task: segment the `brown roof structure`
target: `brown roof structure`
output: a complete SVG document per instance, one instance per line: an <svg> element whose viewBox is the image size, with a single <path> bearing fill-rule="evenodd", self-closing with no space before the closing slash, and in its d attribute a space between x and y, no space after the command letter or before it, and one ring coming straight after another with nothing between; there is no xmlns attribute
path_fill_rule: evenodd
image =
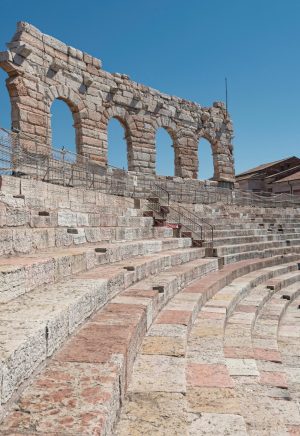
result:
<svg viewBox="0 0 300 436"><path fill-rule="evenodd" d="M290 157L283 159L267 163L257 166L237 175L236 176L237 180L242 180L254 178L263 178L274 177L275 174L280 175L281 171L276 171L276 166L285 163L293 163L293 166L281 172L292 171L293 173L293 168L298 168L300 165L300 159L295 156L290 156ZM274 166L274 174L265 174L266 170L270 170ZM288 175L288 173L285 174Z"/></svg>
<svg viewBox="0 0 300 436"><path fill-rule="evenodd" d="M289 182L290 181L300 180L300 170L296 172L280 179L274 182L275 183Z"/></svg>
<svg viewBox="0 0 300 436"><path fill-rule="evenodd" d="M256 167L250 169L237 175L237 177L238 177L254 173L259 172L265 169L277 164L297 157L293 156L290 156L292 157L285 158L280 160L262 164Z"/></svg>

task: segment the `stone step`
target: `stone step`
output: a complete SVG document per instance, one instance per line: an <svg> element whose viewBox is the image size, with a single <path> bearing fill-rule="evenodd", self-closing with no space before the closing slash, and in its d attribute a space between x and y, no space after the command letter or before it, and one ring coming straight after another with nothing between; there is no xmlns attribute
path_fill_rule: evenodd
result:
<svg viewBox="0 0 300 436"><path fill-rule="evenodd" d="M282 240L279 240L256 242L244 244L242 243L239 244L225 245L215 248L215 251L218 257L233 254L246 252L257 251L261 251L270 249L275 248L279 248L286 247L291 245L296 246L300 244L300 239L286 239Z"/></svg>
<svg viewBox="0 0 300 436"><path fill-rule="evenodd" d="M300 253L300 247L295 245L290 246L286 246L277 248L279 247L274 248L274 247L262 250L262 249L250 251L246 251L241 253L227 255L223 256L223 260L224 264L232 263L243 260L251 259L259 257L266 257L289 254L296 253Z"/></svg>
<svg viewBox="0 0 300 436"><path fill-rule="evenodd" d="M300 296L297 296L294 301L290 300L291 301L283 300L289 305L285 308L285 312L281 320L278 332L277 342L282 361L284 368L290 399L294 403L299 404L300 396L300 379L299 375L300 361L300 318L299 314L300 310ZM290 429L297 435L300 431L300 423L290 423ZM291 413L291 419L293 419L293 415Z"/></svg>
<svg viewBox="0 0 300 436"><path fill-rule="evenodd" d="M7 201L17 201L21 207L33 208L42 210L67 209L77 212L83 212L88 211L93 212L98 211L101 213L114 213L118 215L129 214L138 215L142 216L142 211L135 208L135 202L133 198L107 194L95 190L83 189L82 187L76 188L60 186L45 182L38 181L30 179L21 179L2 175L1 178L0 199L7 198Z"/></svg>
<svg viewBox="0 0 300 436"><path fill-rule="evenodd" d="M0 303L6 302L34 289L39 286L57 282L73 275L95 268L96 266L119 261L137 256L178 248L189 248L192 244L191 239L169 238L160 240L143 240L134 242L118 243L111 244L107 243L91 244L87 247L79 247L64 249L49 250L46 252L39 252L37 256L31 255L26 255L17 257L5 258L0 258Z"/></svg>
<svg viewBox="0 0 300 436"><path fill-rule="evenodd" d="M88 226L118 226L137 226L143 223L151 222L149 218L142 216L142 211L130 207L126 207L104 206L89 205L84 203L66 204L60 207L54 204L47 207L38 204L36 207L27 205L25 199L2 195L0 194L0 208L1 216L0 227L23 226L38 227L73 226L79 226L83 225Z"/></svg>
<svg viewBox="0 0 300 436"><path fill-rule="evenodd" d="M267 281L275 273L280 280L280 274L287 270L298 268L298 263L294 264L275 266L260 270L238 279L222 289L205 305L201 311L189 338L187 361L187 393L186 397L188 410L192 413L189 429L193 434L194 429L205 430L207 434L213 434L218 429L222 429L223 434L230 434L234 431L245 435L249 434L240 404L241 396L246 392L249 385L244 387L244 391L240 391L237 378L243 379L247 373L253 378L259 375L254 362L245 355L240 357L238 353L234 354L234 345L247 346L251 334L244 333L244 328L249 326L251 331L251 322L248 318L253 314L247 311L243 312L244 318L230 317L231 313L235 314L235 307L242 308L241 294L248 295L256 290L256 286L261 289L261 280ZM237 342L224 341L224 328L227 321L228 339L232 338L231 329L240 321L236 333ZM263 393L256 392L257 402L254 397L248 407L256 405ZM293 274L300 276L298 271L286 274L283 283L287 283L291 278ZM223 342L226 346L223 352Z"/></svg>
<svg viewBox="0 0 300 436"><path fill-rule="evenodd" d="M289 306L292 302L300 296L300 274L298 270L298 278L295 273L285 278L286 284L281 283L281 286L263 306L258 315L254 326L252 330L252 344L254 349L264 348L269 356L256 356L257 365L259 371L267 372L275 370L275 372L285 372L285 368L283 366L278 344L278 331L281 320ZM269 368L263 362L269 362L276 363ZM280 279L284 279L283 275ZM267 324L268 328L264 328Z"/></svg>
<svg viewBox="0 0 300 436"><path fill-rule="evenodd" d="M168 302L164 299L174 296L174 284L185 286L187 279L195 277L193 271L184 270L179 272L177 267L165 272L162 277L133 286L117 296L88 323L82 329L66 346L49 364L36 381L30 383L30 387L23 395L16 408L16 412L12 412L3 424L1 431L16 431L21 432L30 425L32 419L36 424L34 434L45 431L51 424L51 429L55 432L65 416L70 419L69 429L65 434L76 434L76 430L83 434L91 434L96 424L98 433L102 434L99 428L99 421L89 420L82 421L82 406L88 415L103 416L101 427L103 434L111 429L115 420L120 405L120 401L124 396L126 383L124 374L125 364L132 365L136 351L147 328L158 311L158 306ZM262 259L242 262L238 265L228 265L222 271L211 274L195 282L199 286L190 285L190 289L186 288L183 292L191 293L200 292L200 298L204 297L206 284L208 299L215 285L220 286L238 275L266 265L272 266L278 262L290 261L296 257L290 256L283 258ZM64 406L64 395L59 401L59 407L53 405L51 398L63 389L63 381L67 371L68 375L68 398L80 395L81 401L80 406L70 409ZM93 373L97 373L106 383L97 384L98 388L94 389L92 395L94 399L96 394L99 399L90 403L89 397L79 394L82 381L86 380L85 387L93 386ZM211 259L203 259L201 268L198 262L194 262L196 270L201 274L208 272L207 266L212 267ZM52 411L54 406L58 412L60 418L53 423L52 414L40 412L46 409ZM177 318L179 301L173 300L171 311ZM192 299L196 304L196 299L192 296L184 299L191 309ZM206 280L215 275L208 287ZM39 409L34 407L37 397L39 402ZM163 285L164 293L159 289L152 289ZM112 352L117 353L114 358L110 356ZM165 316L171 316L168 310ZM26 415L23 407L26 403ZM62 380L57 385L56 380Z"/></svg>
<svg viewBox="0 0 300 436"><path fill-rule="evenodd" d="M0 196L1 216L1 227L30 227L34 228L53 227L99 226L103 227L110 226L137 227L143 225L152 226L152 221L150 217L132 216L128 214L129 209L119 210L115 214L113 210L110 213L101 211L97 212L94 210L91 212L73 211L69 209L50 210L40 209L28 209L24 207L3 207L3 203ZM83 205L82 209L85 209Z"/></svg>
<svg viewBox="0 0 300 436"><path fill-rule="evenodd" d="M300 272L296 264L287 264L285 269L276 269L276 276L253 288L239 302L231 313L227 320L224 338L224 353L226 358L233 359L255 359L259 355L259 350L263 351L270 352L270 360L277 360L280 362L276 345L277 341L277 328L285 307L289 301L285 296L292 298L296 296L300 290ZM261 328L267 318L268 320L265 325L263 331ZM272 335L272 344L264 339L270 339ZM270 308L273 312L270 318Z"/></svg>
<svg viewBox="0 0 300 436"><path fill-rule="evenodd" d="M123 353L123 371L116 375L121 378L117 386L123 390L132 366L136 349L136 343L142 339L144 329L150 326L153 319L170 298L178 292L192 280L217 269L217 259L203 259L191 260L196 254L204 254L202 249L189 249L190 256L184 251L171 253L166 266L157 260L158 255L152 257L147 266L142 267L142 258L132 262L133 271L124 268L128 264L122 263L113 267L100 267L92 272L83 274L65 283L34 291L2 306L0 313L0 323L5 329L3 344L2 365L3 370L2 391L1 395L3 411L9 406L9 400L17 389L47 357L51 355L82 321L110 300L111 301L78 331L54 358L54 362L60 361L61 356L69 355L66 361L71 363L74 359L69 354L78 355L74 358L78 362L82 359L88 365L93 362L101 362L109 366L114 359L115 353ZM120 308L126 312L131 328L133 323L137 331L126 329L120 316ZM91 338L82 347L87 347L86 352L72 344L80 340L81 335ZM136 326L134 312L138 314L140 320ZM130 343L135 348L125 352ZM133 282L143 279L139 283L130 287ZM163 286L163 293L157 288L158 286ZM147 278L147 273L156 275ZM138 311L130 311L130 307ZM119 342L125 341L124 346ZM121 275L126 278L120 280ZM91 352L90 358L85 360ZM165 256L161 255L163 261Z"/></svg>
<svg viewBox="0 0 300 436"><path fill-rule="evenodd" d="M143 239L150 239L160 237L173 237L172 229L158 229L147 226L141 226L139 227L86 227L44 228L37 229L27 228L10 228L0 229L0 256L7 256L34 253L45 250L57 248L83 246L88 244L108 241L113 242L133 241Z"/></svg>
<svg viewBox="0 0 300 436"><path fill-rule="evenodd" d="M185 288L182 292L176 295L165 307L147 333L134 365L132 381L129 385L127 395L121 411L121 416L114 434L118 436L127 436L134 433L138 428L141 433L153 434L158 427L163 434L180 431L176 434L186 434L188 419L185 411L194 412L187 408L191 405L186 402L193 384L197 384L192 376L195 369L192 364L188 364L187 385L184 379L186 343L189 332L195 318L203 303L210 298L211 289L208 285L211 274ZM213 274L220 277L215 281L215 285L221 286L226 276L228 281L234 270L227 266L223 270ZM294 261L291 265L282 265L278 268L281 272L298 267ZM206 317L212 324L208 328L214 336L215 332L213 325L217 323L218 319L211 317ZM199 402L194 406L203 407L203 399L196 396L193 398ZM204 334L203 330L194 335L199 339ZM244 264L244 273L248 269L249 265ZM205 373L201 376L205 381ZM206 434L214 434L213 430ZM256 263L251 263L253 269ZM201 410L200 416L206 410ZM214 313L207 311L207 315ZM240 274L243 267L241 265Z"/></svg>
<svg viewBox="0 0 300 436"><path fill-rule="evenodd" d="M229 286L226 286L214 297L207 303L206 307L218 307L223 309L226 308L226 318L231 315L232 312L238 303L248 294L250 290L269 280L290 272L295 270L297 278L299 273L298 268L299 260L288 263L284 263L272 266L273 267L268 266L257 271L252 272L234 280Z"/></svg>
<svg viewBox="0 0 300 436"><path fill-rule="evenodd" d="M228 246L242 244L247 244L257 242L266 242L286 240L295 239L300 239L300 232L298 233L288 233L280 234L282 233L272 234L244 236L232 236L224 237L220 237L214 234L214 247ZM208 245L207 241L204 245Z"/></svg>
<svg viewBox="0 0 300 436"><path fill-rule="evenodd" d="M277 332L280 319L289 303L300 294L300 270L277 277L256 288L249 293L246 298L241 301L228 321L225 333L225 354L228 371L235 381L242 413L249 431L260 433L284 432L288 425L300 424L300 416L297 403L293 403L288 388L286 376L277 344ZM269 411L261 413L267 403ZM273 288L269 282L273 282Z"/></svg>
<svg viewBox="0 0 300 436"><path fill-rule="evenodd" d="M270 233L267 229L254 228L250 229L244 228L246 229L235 229L233 234L237 237L242 236L240 237L249 236L258 236L263 235L265 236L276 235L292 234L300 232L298 228L291 227L289 228L284 228L282 232L275 231ZM214 234L216 238L225 238L229 237L233 235L232 229L228 229L218 230L214 229Z"/></svg>
<svg viewBox="0 0 300 436"><path fill-rule="evenodd" d="M207 220L210 224L214 225L216 230L223 230L254 229L273 229L273 231L278 231L281 227L283 229L292 227L295 228L299 228L300 224L299 220L291 221L278 221L277 225L271 226L267 223L257 222L248 222L240 221L229 223L223 223L218 220L213 221L211 220Z"/></svg>

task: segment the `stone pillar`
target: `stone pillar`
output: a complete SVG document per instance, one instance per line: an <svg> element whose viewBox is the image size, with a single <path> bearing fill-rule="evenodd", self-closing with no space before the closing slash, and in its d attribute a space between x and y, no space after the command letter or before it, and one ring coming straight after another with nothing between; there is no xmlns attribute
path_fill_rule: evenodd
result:
<svg viewBox="0 0 300 436"><path fill-rule="evenodd" d="M82 117L81 112L73 114L74 120L74 126L76 130L76 140L77 152L85 156L99 164L105 166L107 162L106 151L106 147L103 146L103 135L99 129L100 117L98 114L93 116L86 117Z"/></svg>
<svg viewBox="0 0 300 436"><path fill-rule="evenodd" d="M231 145L225 145L218 141L215 144L213 148L214 172L214 180L218 181L233 182L235 178L234 165L234 161L233 156L231 152Z"/></svg>
<svg viewBox="0 0 300 436"><path fill-rule="evenodd" d="M155 141L155 131L149 122L149 118L142 116L133 116L133 126L128 135L128 169L132 171L141 172L149 174L155 174L155 160L156 156Z"/></svg>
<svg viewBox="0 0 300 436"><path fill-rule="evenodd" d="M37 79L33 77L27 78L19 75L17 76L9 77L6 82L10 97L12 112L12 128L21 131L20 137L22 146L31 151L42 153L47 153L49 150L49 143L48 132L49 120L47 108L45 101L44 95L38 90Z"/></svg>
<svg viewBox="0 0 300 436"><path fill-rule="evenodd" d="M184 136L178 137L174 144L175 158L175 176L185 178L189 178L196 179L198 172L198 144L196 139L192 133L185 132Z"/></svg>

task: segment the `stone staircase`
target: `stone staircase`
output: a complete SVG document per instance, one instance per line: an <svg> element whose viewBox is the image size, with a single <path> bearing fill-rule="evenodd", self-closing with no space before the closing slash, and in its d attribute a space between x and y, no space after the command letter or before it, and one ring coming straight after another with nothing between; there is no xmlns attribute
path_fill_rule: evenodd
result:
<svg viewBox="0 0 300 436"><path fill-rule="evenodd" d="M221 209L206 218L214 228L214 244L204 239L196 245L193 232L182 228L183 235L170 226L167 217L157 226L156 215L143 212L144 204L133 199L3 176L0 194L0 256L1 394L1 414L0 435L13 436L137 435L266 434L295 434L300 428L296 412L299 390L290 394L284 358L281 358L281 342L277 340L278 326L300 295L300 210L283 211L254 209L230 212ZM265 418L254 402L257 395L270 414ZM293 417L288 416L285 395L292 399ZM284 348L297 355L294 344ZM255 409L246 408L251 398ZM274 423L267 417L276 414ZM289 377L298 377L291 369Z"/></svg>

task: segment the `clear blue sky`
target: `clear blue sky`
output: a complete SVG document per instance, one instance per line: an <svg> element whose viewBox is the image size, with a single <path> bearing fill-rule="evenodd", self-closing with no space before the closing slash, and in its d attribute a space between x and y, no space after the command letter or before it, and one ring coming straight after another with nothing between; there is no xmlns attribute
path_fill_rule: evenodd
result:
<svg viewBox="0 0 300 436"><path fill-rule="evenodd" d="M16 20L28 21L44 32L102 59L104 69L111 72L121 72L127 74L133 79L165 92L198 102L202 105L211 105L213 101L224 100L224 77L227 76L229 84L229 107L235 130L234 142L237 173L261 163L300 153L300 24L300 0L91 0L53 0L49 1L33 0L1 0L0 49L5 49L5 42L9 41L14 32ZM55 144L71 144L73 140L72 128L67 128L71 121L69 115L61 103L56 105L53 118ZM159 134L159 172L169 174L173 171L172 152L169 146L171 141L165 134ZM110 125L110 159L119 166L125 165L120 156L126 149L120 145L120 130ZM0 71L0 124L8 126L8 100L3 82L5 75ZM200 141L199 155L202 159L201 178L210 176L211 161L209 148Z"/></svg>

